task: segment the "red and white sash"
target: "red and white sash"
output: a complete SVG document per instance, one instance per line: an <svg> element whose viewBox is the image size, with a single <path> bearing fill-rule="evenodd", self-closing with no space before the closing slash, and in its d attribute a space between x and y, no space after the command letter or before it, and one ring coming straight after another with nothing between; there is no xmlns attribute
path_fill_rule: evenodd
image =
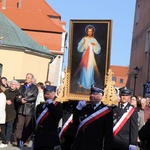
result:
<svg viewBox="0 0 150 150"><path fill-rule="evenodd" d="M62 128L59 134L59 138L61 139L64 133L73 122L73 114L71 114L71 115L65 123Z"/></svg>
<svg viewBox="0 0 150 150"><path fill-rule="evenodd" d="M131 105L128 110L126 110L128 111L124 113L120 119L113 128L113 135L115 136L121 129L130 117L133 113L135 109L135 107L134 109Z"/></svg>
<svg viewBox="0 0 150 150"><path fill-rule="evenodd" d="M36 128L38 128L38 127L45 119L50 113L49 109L46 107L42 112L38 118L37 117L36 124ZM55 102L53 103L55 107L58 103L56 102Z"/></svg>
<svg viewBox="0 0 150 150"><path fill-rule="evenodd" d="M82 121L79 126L76 134L77 137L78 132L85 127L96 120L110 112L110 109L106 106L101 109L95 112L83 120Z"/></svg>

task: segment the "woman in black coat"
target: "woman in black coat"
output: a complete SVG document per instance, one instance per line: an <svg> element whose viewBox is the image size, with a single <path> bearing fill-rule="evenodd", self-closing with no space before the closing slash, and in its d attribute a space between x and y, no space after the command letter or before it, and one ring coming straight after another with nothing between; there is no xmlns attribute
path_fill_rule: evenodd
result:
<svg viewBox="0 0 150 150"><path fill-rule="evenodd" d="M17 99L15 99L18 92L17 85L18 82L16 80L12 80L10 83L10 88L4 91L4 92L6 96L6 139L9 144L10 141L12 132L14 124L14 122L16 118L16 105L15 107L16 102L14 101Z"/></svg>

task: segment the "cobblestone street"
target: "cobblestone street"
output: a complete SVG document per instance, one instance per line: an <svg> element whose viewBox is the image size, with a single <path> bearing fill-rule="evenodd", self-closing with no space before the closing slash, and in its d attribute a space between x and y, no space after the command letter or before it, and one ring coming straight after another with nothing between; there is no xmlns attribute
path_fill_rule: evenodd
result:
<svg viewBox="0 0 150 150"><path fill-rule="evenodd" d="M29 146L30 147L25 147L21 148L13 146L10 144L8 144L8 147L2 148L0 148L0 149L5 150L31 150L32 141L31 143L30 141ZM0 143L1 143L1 142L0 141Z"/></svg>

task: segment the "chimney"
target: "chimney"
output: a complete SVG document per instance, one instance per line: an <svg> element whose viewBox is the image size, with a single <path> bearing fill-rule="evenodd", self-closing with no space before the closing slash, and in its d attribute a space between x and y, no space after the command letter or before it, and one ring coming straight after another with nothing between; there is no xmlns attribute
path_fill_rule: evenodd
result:
<svg viewBox="0 0 150 150"><path fill-rule="evenodd" d="M3 0L2 3L3 1L2 5L2 9L6 9L6 6L7 0Z"/></svg>
<svg viewBox="0 0 150 150"><path fill-rule="evenodd" d="M22 6L22 0L18 0L18 8L21 8Z"/></svg>

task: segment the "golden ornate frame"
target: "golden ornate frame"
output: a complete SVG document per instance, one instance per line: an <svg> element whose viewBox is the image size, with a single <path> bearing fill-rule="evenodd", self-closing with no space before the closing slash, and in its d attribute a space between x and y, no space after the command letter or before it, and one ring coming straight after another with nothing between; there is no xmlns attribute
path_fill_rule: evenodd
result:
<svg viewBox="0 0 150 150"><path fill-rule="evenodd" d="M112 25L112 21L110 20L70 20L70 25L69 44L69 54L68 67L65 71L65 77L63 80L63 84L61 87L61 91L58 99L61 101L74 100L89 100L89 93L76 93L72 92L71 88L73 89L71 82L72 82L72 71L75 64L77 63L72 61L76 59L75 54L75 48L78 41L83 35L83 30L85 30L85 26L89 25L88 24L92 25L96 27L97 37L98 41L99 39L101 44L102 42L102 54L104 57L104 59L101 55L101 59L103 59L103 64L101 60L101 64L99 66L101 65L103 68L102 76L103 80L103 84L98 87L104 88L105 80L105 76L107 73L109 68L110 62L110 53L111 39ZM100 38L99 36L100 34ZM96 60L98 60L99 58Z"/></svg>

